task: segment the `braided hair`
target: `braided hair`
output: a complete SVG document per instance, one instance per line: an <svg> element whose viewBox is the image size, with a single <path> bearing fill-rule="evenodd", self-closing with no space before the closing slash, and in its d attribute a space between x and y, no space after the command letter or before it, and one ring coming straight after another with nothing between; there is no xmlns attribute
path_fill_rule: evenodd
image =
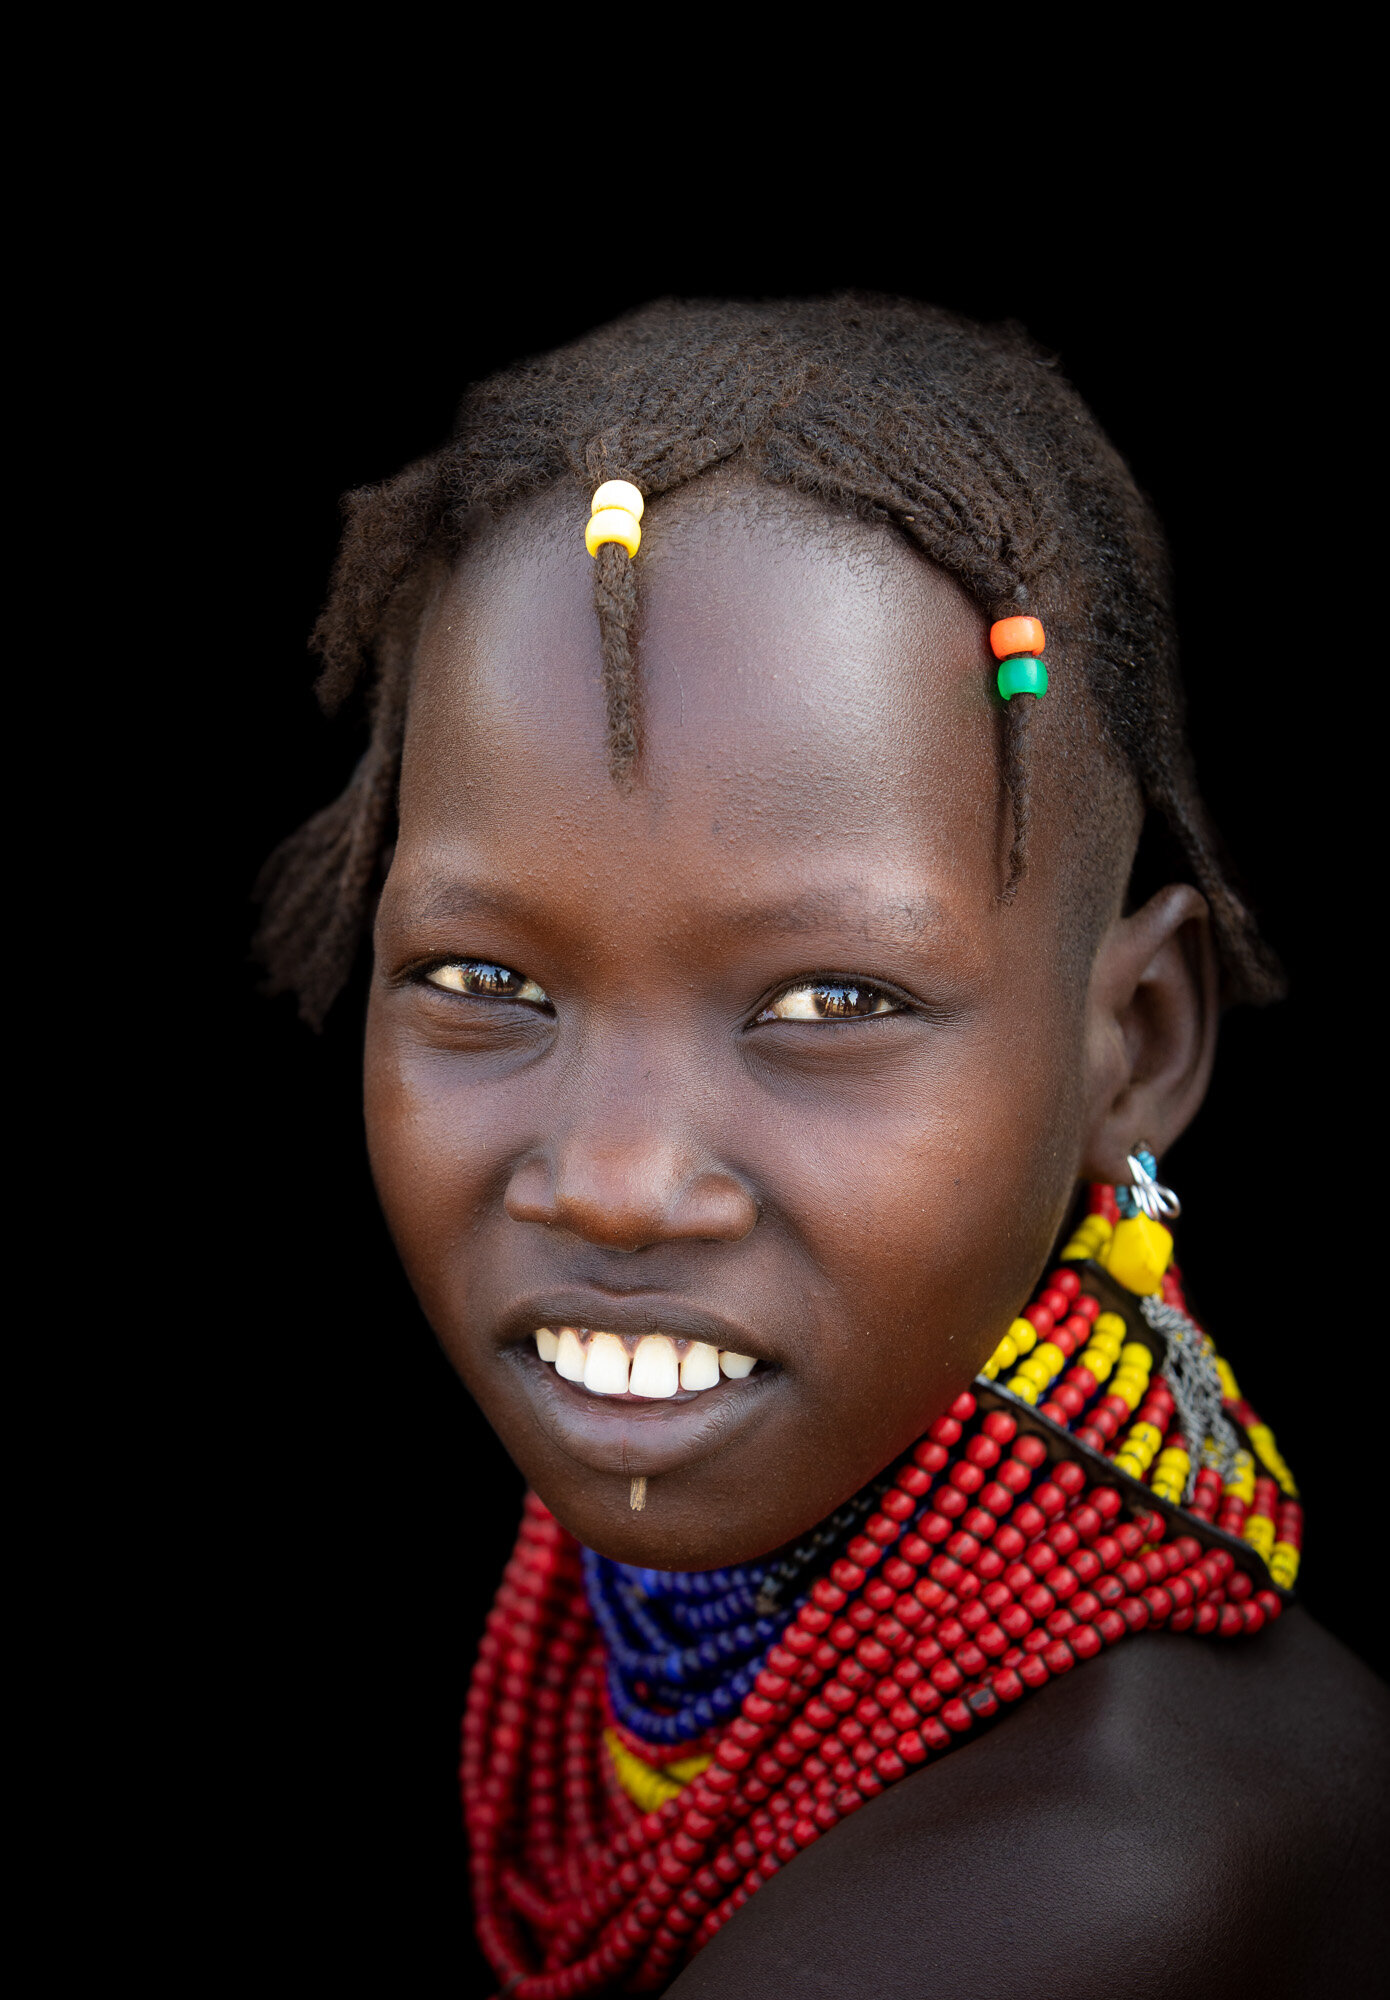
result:
<svg viewBox="0 0 1390 2000"><path fill-rule="evenodd" d="M474 523L541 489L572 481L586 496L609 478L632 481L649 503L717 466L739 460L759 478L869 520L887 521L996 619L1025 609L1045 612L1050 647L1079 663L1109 745L1133 776L1149 820L1209 903L1227 1000L1267 1001L1282 989L1278 968L1232 882L1196 786L1185 735L1166 547L1158 523L1122 460L1053 361L1016 326L983 327L936 308L896 299L848 295L805 302L660 301L475 386L465 397L451 442L387 482L348 495L346 531L314 642L325 662L317 690L329 713L365 683L371 740L344 793L278 848L262 876L263 919L257 943L273 989L297 992L303 1017L318 1025L350 975L390 853L412 647L433 582L458 555ZM641 756L641 707L636 644L641 564L608 543L593 562L611 773L628 784ZM1004 705L1002 767L1013 819L1005 899L1028 865L1030 696Z"/></svg>

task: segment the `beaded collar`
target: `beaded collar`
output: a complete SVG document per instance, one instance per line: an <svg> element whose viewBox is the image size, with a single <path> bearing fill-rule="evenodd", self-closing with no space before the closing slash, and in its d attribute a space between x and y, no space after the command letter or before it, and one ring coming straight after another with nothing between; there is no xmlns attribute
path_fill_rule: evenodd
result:
<svg viewBox="0 0 1390 2000"><path fill-rule="evenodd" d="M1117 1280L1110 1250L1121 1217L1114 1189L1100 1186L1063 1258L977 1378L916 1446L789 1553L729 1570L682 1576L616 1564L578 1547L532 1494L480 1651L465 1718L462 1772L478 1936L506 1991L526 2000L662 1987L777 1869L884 1788L982 1729L1029 1692L1146 1626L1225 1639L1254 1634L1281 1612L1297 1571L1302 1515L1289 1470L1210 1341L1189 1315L1175 1268L1142 1298Z"/></svg>

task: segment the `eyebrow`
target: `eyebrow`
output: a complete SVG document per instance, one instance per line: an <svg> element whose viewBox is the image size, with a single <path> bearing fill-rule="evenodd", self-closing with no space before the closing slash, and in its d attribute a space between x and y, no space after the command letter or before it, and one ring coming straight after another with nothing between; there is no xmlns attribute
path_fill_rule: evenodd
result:
<svg viewBox="0 0 1390 2000"><path fill-rule="evenodd" d="M799 935L834 927L857 932L867 937L917 938L950 922L939 900L926 893L879 897L852 890L815 887L789 899L748 900L740 907L709 912L716 925L735 935ZM525 926L538 915L533 900L504 886L492 887L477 883L437 883L410 901L407 920L424 924L488 915Z"/></svg>
<svg viewBox="0 0 1390 2000"><path fill-rule="evenodd" d="M851 891L814 888L788 901L754 903L723 917L726 926L735 930L795 934L835 925L868 931L886 929L916 935L940 926L946 914L938 900L926 893L876 897Z"/></svg>
<svg viewBox="0 0 1390 2000"><path fill-rule="evenodd" d="M423 922L472 917L481 913L509 919L524 921L535 913L528 899L506 888L492 888L479 884L453 882L437 884L410 900L407 912L413 921Z"/></svg>

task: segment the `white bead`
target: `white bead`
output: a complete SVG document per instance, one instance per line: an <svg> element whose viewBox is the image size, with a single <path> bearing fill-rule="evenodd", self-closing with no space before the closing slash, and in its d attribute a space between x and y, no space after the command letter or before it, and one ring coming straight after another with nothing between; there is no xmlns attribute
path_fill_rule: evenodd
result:
<svg viewBox="0 0 1390 2000"><path fill-rule="evenodd" d="M604 483L595 491L591 503L591 514L609 508L622 509L640 521L644 511L643 497L635 485L623 480L613 480Z"/></svg>

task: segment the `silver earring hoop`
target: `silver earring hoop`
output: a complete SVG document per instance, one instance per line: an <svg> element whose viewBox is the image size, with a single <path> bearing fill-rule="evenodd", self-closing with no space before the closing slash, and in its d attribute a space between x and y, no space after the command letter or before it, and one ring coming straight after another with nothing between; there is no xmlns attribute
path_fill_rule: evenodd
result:
<svg viewBox="0 0 1390 2000"><path fill-rule="evenodd" d="M1124 1197L1128 1196L1135 1212L1142 1213L1155 1222L1176 1220L1181 1214L1181 1202L1172 1189L1160 1184L1156 1177L1157 1162L1151 1150L1141 1144L1127 1158L1132 1184L1131 1188L1116 1190L1123 1211L1125 1205Z"/></svg>

